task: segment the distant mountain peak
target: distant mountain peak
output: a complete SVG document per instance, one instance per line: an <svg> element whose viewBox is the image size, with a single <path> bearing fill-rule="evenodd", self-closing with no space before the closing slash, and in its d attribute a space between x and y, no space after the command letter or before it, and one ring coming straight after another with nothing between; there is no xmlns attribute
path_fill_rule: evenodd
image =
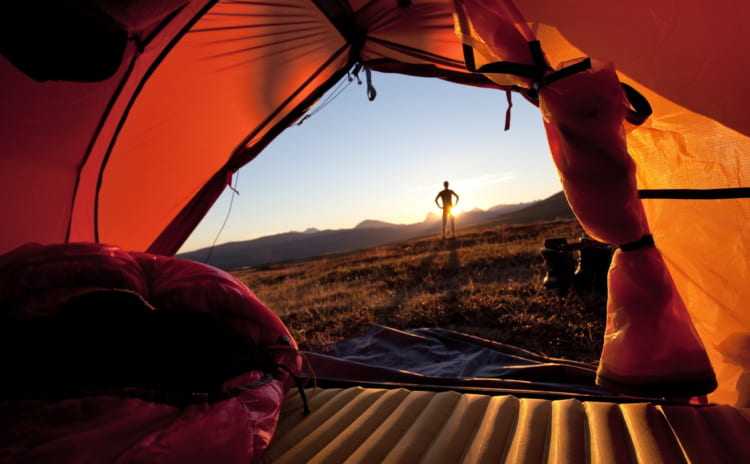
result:
<svg viewBox="0 0 750 464"><path fill-rule="evenodd" d="M430 222L435 221L440 219L440 217L437 213L433 212L428 212L425 218L424 222Z"/></svg>
<svg viewBox="0 0 750 464"><path fill-rule="evenodd" d="M386 227L390 228L393 227L397 227L397 225L383 221L376 220L372 220L368 219L361 222L354 227L354 229L378 228L382 228Z"/></svg>
<svg viewBox="0 0 750 464"><path fill-rule="evenodd" d="M312 227L311 227L304 230L303 233L308 234L320 232L320 230L316 228Z"/></svg>

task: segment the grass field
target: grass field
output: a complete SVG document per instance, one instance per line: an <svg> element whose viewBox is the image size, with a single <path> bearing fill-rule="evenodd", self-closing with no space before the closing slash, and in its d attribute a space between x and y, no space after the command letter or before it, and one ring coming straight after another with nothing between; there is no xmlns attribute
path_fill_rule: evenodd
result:
<svg viewBox="0 0 750 464"><path fill-rule="evenodd" d="M424 327L437 327L454 330L525 348L544 355L588 362L599 359L605 322L605 297L594 293L578 294L571 292L562 298L547 293L542 283L546 271L540 251L545 239L559 237L575 241L582 235L582 229L576 220L559 220L527 225L505 225L459 231L457 239L444 241L436 236L349 253L233 271L265 303L280 316L302 348L309 350L335 341L360 335L373 323L401 329Z"/></svg>

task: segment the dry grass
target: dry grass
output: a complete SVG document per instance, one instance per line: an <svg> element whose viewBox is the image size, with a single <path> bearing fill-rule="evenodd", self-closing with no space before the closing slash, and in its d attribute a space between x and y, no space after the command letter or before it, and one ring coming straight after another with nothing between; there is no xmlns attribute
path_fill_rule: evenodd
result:
<svg viewBox="0 0 750 464"><path fill-rule="evenodd" d="M545 238L561 237L575 241L583 232L575 219L527 225L517 225L462 231L455 240L442 241L437 236L345 254L232 272L280 316L302 348L311 349L346 338L361 335L374 323L401 329L423 327L441 327L515 345L546 355L593 362L599 357L604 326L605 298L594 294L557 297L548 294L542 284L545 273L544 262L540 254Z"/></svg>

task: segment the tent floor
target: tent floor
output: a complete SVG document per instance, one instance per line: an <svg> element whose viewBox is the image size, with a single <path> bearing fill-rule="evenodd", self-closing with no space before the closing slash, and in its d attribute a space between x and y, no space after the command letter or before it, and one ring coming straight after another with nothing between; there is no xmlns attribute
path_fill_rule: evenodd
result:
<svg viewBox="0 0 750 464"><path fill-rule="evenodd" d="M750 409L739 409L723 405L696 406L658 405L651 403L620 403L569 399L551 400L465 393L353 387L306 390L312 412L305 417L302 401L296 389L290 390L284 401L276 434L260 461L264 463L451 463L621 463L744 463L750 454Z"/></svg>

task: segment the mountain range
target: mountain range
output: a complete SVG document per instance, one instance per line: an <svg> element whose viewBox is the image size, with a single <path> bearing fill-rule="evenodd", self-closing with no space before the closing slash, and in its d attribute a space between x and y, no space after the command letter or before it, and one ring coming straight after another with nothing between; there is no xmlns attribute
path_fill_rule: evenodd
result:
<svg viewBox="0 0 750 464"><path fill-rule="evenodd" d="M311 227L303 232L288 232L244 241L232 242L179 254L178 257L210 264L221 269L229 270L281 261L285 261L359 249L440 233L441 216L430 212L423 222L411 224L394 224L377 220L364 220L352 229L320 230ZM456 218L457 231L468 228L485 227L503 224L528 223L549 220L574 217L562 192L545 199L526 203L497 205L486 210L476 209L463 213Z"/></svg>

